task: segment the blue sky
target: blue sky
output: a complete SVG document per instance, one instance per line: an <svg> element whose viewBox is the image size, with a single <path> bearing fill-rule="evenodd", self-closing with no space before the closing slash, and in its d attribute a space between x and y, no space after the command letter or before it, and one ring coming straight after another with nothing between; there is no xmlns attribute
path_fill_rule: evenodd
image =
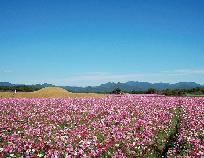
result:
<svg viewBox="0 0 204 158"><path fill-rule="evenodd" d="M118 82L125 82L131 80L137 81L160 82L169 82L173 83L183 81L192 81L204 84L204 0L105 0L35 0L31 1L25 0L0 0L0 7L0 81L8 81L14 83L19 83L32 84L45 82L60 85L75 85L79 86L94 85L110 81Z"/></svg>

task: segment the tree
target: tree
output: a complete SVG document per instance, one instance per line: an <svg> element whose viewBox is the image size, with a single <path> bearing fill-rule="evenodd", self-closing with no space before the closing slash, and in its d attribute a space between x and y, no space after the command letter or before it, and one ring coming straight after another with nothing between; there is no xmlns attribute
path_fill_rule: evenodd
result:
<svg viewBox="0 0 204 158"><path fill-rule="evenodd" d="M122 92L123 91L119 88L114 89L111 93L114 94L121 94Z"/></svg>
<svg viewBox="0 0 204 158"><path fill-rule="evenodd" d="M149 94L155 94L156 93L156 89L152 88L149 88L146 93Z"/></svg>

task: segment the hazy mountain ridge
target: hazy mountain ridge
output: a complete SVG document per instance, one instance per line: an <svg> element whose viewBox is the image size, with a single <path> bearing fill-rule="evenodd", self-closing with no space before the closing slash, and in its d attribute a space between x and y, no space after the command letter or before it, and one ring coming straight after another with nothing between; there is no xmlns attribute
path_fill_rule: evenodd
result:
<svg viewBox="0 0 204 158"><path fill-rule="evenodd" d="M119 83L110 82L96 86L79 87L75 86L59 86L73 92L110 92L114 90L115 88L119 88L123 90L124 91L134 91L132 90L139 91L145 91L149 89L149 88L153 88L158 90L169 89L189 89L197 87L204 87L204 85L199 84L194 82L179 82L174 84L166 83L155 83L143 82L133 81L129 81L125 83L117 82ZM39 84L29 85L27 86L32 86L40 88L48 87L52 87L56 85L45 83L43 84ZM14 86L25 85L23 84L14 84L7 82L0 82L0 86Z"/></svg>
<svg viewBox="0 0 204 158"><path fill-rule="evenodd" d="M8 82L0 82L0 86L32 86L41 88L48 87L53 87L56 85L46 83L40 84L27 85L25 84L15 84Z"/></svg>
<svg viewBox="0 0 204 158"><path fill-rule="evenodd" d="M143 82L133 81L129 81L125 83L123 83L117 82L119 83L110 82L96 86L79 87L69 86L64 86L65 89L76 92L109 92L115 89L115 88L119 88L123 90L124 91L134 91L132 90L139 91L145 91L149 89L150 88L159 89L157 90L170 89L189 89L197 87L204 87L204 85L199 84L194 82L179 82L174 84L166 83L155 83Z"/></svg>

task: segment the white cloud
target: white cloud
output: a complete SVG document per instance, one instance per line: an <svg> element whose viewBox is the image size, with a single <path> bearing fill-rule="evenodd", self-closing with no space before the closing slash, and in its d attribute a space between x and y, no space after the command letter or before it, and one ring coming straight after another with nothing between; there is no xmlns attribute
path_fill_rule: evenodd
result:
<svg viewBox="0 0 204 158"><path fill-rule="evenodd" d="M121 73L99 72L87 72L71 74L68 77L65 73L64 76L65 77L55 76L48 78L44 78L40 79L35 78L28 80L24 77L14 81L12 80L11 75L7 75L5 74L9 74L16 75L10 70L6 70L0 69L0 80L5 81L9 81L17 83L35 84L36 83L50 83L52 84L62 86L60 85L68 86L66 85L75 86L94 86L98 85L102 83L111 82L120 82L135 81L152 82L150 83L166 82L170 83L183 82L187 81L201 83L199 84L204 84L204 68L200 68L196 69L183 69L169 70L157 72L153 72L149 73L148 72L142 73L134 72L136 73Z"/></svg>
<svg viewBox="0 0 204 158"><path fill-rule="evenodd" d="M1 73L12 73L12 70L8 70L4 69L6 70L1 69L0 72Z"/></svg>
<svg viewBox="0 0 204 158"><path fill-rule="evenodd" d="M91 73L87 73L73 76L68 79L72 81L81 80L93 80L97 81L110 80L123 80L136 77L143 76L144 74L137 73L127 74L116 74L105 72L95 72Z"/></svg>
<svg viewBox="0 0 204 158"><path fill-rule="evenodd" d="M204 83L204 79L199 78L196 76L203 75L204 75L204 68L201 68L197 69L184 69L170 70L158 72L150 73L120 73L100 72L90 72L78 74L70 75L72 76L63 79L55 80L53 83L60 85L68 85L81 86L85 86L92 85L90 86L98 85L102 83L111 82L121 82L134 81L155 82L167 82L172 83L186 81L192 81L200 83Z"/></svg>
<svg viewBox="0 0 204 158"><path fill-rule="evenodd" d="M199 75L204 74L204 68L200 68L196 69L180 69L168 71L162 71L162 73L169 75L176 75L174 76L181 75L181 76L188 75L197 75L195 74Z"/></svg>

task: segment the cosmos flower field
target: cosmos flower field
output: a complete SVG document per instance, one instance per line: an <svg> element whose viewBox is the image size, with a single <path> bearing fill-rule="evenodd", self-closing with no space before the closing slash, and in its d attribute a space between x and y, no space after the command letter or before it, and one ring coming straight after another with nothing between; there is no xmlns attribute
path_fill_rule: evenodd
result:
<svg viewBox="0 0 204 158"><path fill-rule="evenodd" d="M29 157L33 158L40 157L51 157L55 158L60 157L88 157L111 157L115 158L130 157L163 157L185 156L200 157L204 156L204 97L174 97L135 95L124 95L119 97L113 95L102 98L92 98L42 99L0 99L0 157Z"/></svg>

